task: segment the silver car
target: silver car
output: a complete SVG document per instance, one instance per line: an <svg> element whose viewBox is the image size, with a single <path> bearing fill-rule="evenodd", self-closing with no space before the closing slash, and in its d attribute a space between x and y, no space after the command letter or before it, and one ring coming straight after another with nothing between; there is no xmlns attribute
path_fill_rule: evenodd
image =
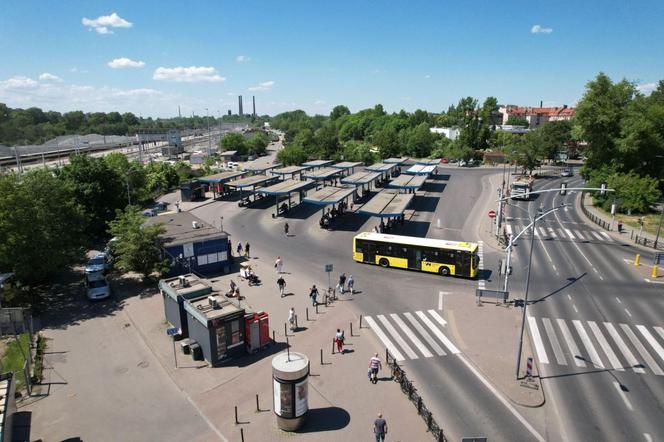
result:
<svg viewBox="0 0 664 442"><path fill-rule="evenodd" d="M88 299L93 300L98 300L105 299L111 296L111 288L107 278L105 277L98 279L92 279L86 278L86 295Z"/></svg>

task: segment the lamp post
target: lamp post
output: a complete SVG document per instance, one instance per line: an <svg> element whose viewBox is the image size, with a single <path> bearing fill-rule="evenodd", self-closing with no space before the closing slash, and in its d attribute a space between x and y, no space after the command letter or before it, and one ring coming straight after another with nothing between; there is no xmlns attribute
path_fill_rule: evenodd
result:
<svg viewBox="0 0 664 442"><path fill-rule="evenodd" d="M204 108L206 109L207 132L208 140L208 159L211 155L211 142L210 127L209 116L209 112L208 108Z"/></svg>
<svg viewBox="0 0 664 442"><path fill-rule="evenodd" d="M656 250L658 243L662 226L662 223L664 219L664 203L663 201L661 208L661 214L658 226L654 243L654 247Z"/></svg>

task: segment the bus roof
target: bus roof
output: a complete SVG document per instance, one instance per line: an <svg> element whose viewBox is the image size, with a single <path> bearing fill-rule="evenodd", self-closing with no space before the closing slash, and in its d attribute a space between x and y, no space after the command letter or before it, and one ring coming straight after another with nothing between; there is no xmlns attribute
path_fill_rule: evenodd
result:
<svg viewBox="0 0 664 442"><path fill-rule="evenodd" d="M372 232L362 232L355 237L355 239L361 239L386 242L409 245L421 246L437 248L463 250L464 251L473 252L477 251L478 245L477 243L462 242L428 238L415 237L398 235L384 234Z"/></svg>

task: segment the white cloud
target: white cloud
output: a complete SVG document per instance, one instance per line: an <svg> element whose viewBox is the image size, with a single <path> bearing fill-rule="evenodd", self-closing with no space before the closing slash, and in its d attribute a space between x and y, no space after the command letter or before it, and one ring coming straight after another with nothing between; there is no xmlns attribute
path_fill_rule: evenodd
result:
<svg viewBox="0 0 664 442"><path fill-rule="evenodd" d="M227 95L228 96L232 96L237 95L233 92L227 92L226 96Z"/></svg>
<svg viewBox="0 0 664 442"><path fill-rule="evenodd" d="M427 74L425 76L424 74L424 79L430 79L431 77L431 75Z"/></svg>
<svg viewBox="0 0 664 442"><path fill-rule="evenodd" d="M39 87L39 83L31 78L23 76L15 76L6 80L0 81L0 90L16 90L33 89Z"/></svg>
<svg viewBox="0 0 664 442"><path fill-rule="evenodd" d="M326 104L326 101L319 99L318 99L314 101L314 104L317 105L322 105Z"/></svg>
<svg viewBox="0 0 664 442"><path fill-rule="evenodd" d="M142 68L145 66L145 62L141 61L135 61L125 57L120 57L122 58L117 58L107 63L108 66L114 69L137 68Z"/></svg>
<svg viewBox="0 0 664 442"><path fill-rule="evenodd" d="M653 83L647 83L641 84L636 86L636 89L640 92L646 95L648 95L654 91L657 87L657 83L651 82Z"/></svg>
<svg viewBox="0 0 664 442"><path fill-rule="evenodd" d="M61 82L62 80L61 78L55 75L45 72L46 73L42 73L39 77L39 80L46 81L54 81Z"/></svg>
<svg viewBox="0 0 664 442"><path fill-rule="evenodd" d="M222 82L226 80L226 78L219 75L216 69L212 67L203 67L191 66L189 67L176 67L172 68L158 67L154 72L153 79L157 80L179 82Z"/></svg>
<svg viewBox="0 0 664 442"><path fill-rule="evenodd" d="M99 34L111 34L114 32L110 28L129 28L133 26L132 23L120 17L117 13L113 12L111 15L98 17L95 19L82 18L81 23L92 31L93 29Z"/></svg>
<svg viewBox="0 0 664 442"><path fill-rule="evenodd" d="M246 63L252 60L251 59L249 56L243 55L238 55L236 58L236 62L241 63Z"/></svg>
<svg viewBox="0 0 664 442"><path fill-rule="evenodd" d="M274 86L275 82L271 80L269 81L262 82L255 86L249 87L248 90L251 91L267 91L271 89Z"/></svg>
<svg viewBox="0 0 664 442"><path fill-rule="evenodd" d="M538 24L531 26L531 33L536 34L541 33L545 34L549 34L553 32L553 29L549 27L542 27L542 26Z"/></svg>

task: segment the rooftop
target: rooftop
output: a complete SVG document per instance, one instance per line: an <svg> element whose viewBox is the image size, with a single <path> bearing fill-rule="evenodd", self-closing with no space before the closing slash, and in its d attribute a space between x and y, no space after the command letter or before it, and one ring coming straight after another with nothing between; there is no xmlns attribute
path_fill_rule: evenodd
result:
<svg viewBox="0 0 664 442"><path fill-rule="evenodd" d="M227 238L227 234L223 232L188 212L184 211L182 212L172 212L159 215L154 217L146 218L145 224L148 225L162 224L166 232L162 235L166 246L170 246L207 240L221 238ZM198 228L194 228L194 222L198 224Z"/></svg>
<svg viewBox="0 0 664 442"><path fill-rule="evenodd" d="M201 297L191 299L187 301L188 306L190 306L190 310L195 311L199 316L208 320L222 317L237 313L243 312L245 310L237 305L235 301L229 299L222 295L206 295ZM214 307L211 302L212 300L216 302L217 308Z"/></svg>
<svg viewBox="0 0 664 442"><path fill-rule="evenodd" d="M195 294L208 293L212 291L212 287L192 273L180 276L161 280L159 284L160 288L174 296L181 296L184 298L189 298L194 296Z"/></svg>

